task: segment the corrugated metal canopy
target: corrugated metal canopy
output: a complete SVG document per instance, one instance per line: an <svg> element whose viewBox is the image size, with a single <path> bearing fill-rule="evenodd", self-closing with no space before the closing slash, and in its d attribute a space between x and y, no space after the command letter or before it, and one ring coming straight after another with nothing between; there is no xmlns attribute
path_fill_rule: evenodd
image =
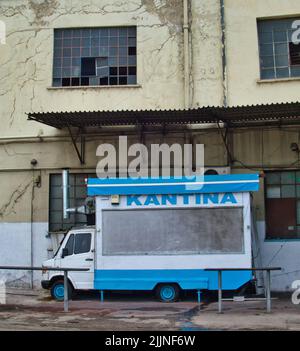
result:
<svg viewBox="0 0 300 351"><path fill-rule="evenodd" d="M98 111L58 112L34 113L28 113L28 119L32 120L57 128L76 127L81 128L85 127L135 125L159 125L182 124L205 124L221 122L227 123L229 127L249 126L275 124L300 124L300 102L289 103L227 107L203 107L195 109L183 110L147 110L105 111Z"/></svg>

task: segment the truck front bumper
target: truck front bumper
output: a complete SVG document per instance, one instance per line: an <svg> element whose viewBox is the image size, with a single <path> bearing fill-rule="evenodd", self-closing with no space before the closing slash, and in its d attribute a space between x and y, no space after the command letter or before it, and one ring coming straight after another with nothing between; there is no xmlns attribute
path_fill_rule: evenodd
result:
<svg viewBox="0 0 300 351"><path fill-rule="evenodd" d="M49 289L50 287L50 281L48 280L42 280L41 283L42 288L45 289Z"/></svg>

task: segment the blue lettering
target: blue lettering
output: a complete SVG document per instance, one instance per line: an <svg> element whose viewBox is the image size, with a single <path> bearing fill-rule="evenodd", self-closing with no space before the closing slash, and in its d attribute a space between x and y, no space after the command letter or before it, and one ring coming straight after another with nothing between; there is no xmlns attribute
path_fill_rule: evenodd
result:
<svg viewBox="0 0 300 351"><path fill-rule="evenodd" d="M161 205L160 204L156 196L157 195L148 195L146 200L145 202L145 206L147 206L151 204L157 205Z"/></svg>
<svg viewBox="0 0 300 351"><path fill-rule="evenodd" d="M202 204L206 205L210 203L215 204L227 204L225 203L237 204L238 203L233 193L225 193L220 202L219 195L221 194L182 194L183 202L184 205L190 205L190 197L193 196L195 197L195 203L198 205ZM152 205L160 206L161 205L177 205L177 195L161 195L161 203L156 195L148 195L145 200L144 204L145 206ZM133 206L131 205L142 206L143 204L141 201L140 196L136 195L127 195L127 206Z"/></svg>
<svg viewBox="0 0 300 351"><path fill-rule="evenodd" d="M191 194L184 194L183 196L182 194L183 200L183 204L185 205L189 205L190 199Z"/></svg>
<svg viewBox="0 0 300 351"><path fill-rule="evenodd" d="M203 199L203 204L208 204L209 202L209 201L214 204L218 204L219 202L219 194L204 194Z"/></svg>
<svg viewBox="0 0 300 351"><path fill-rule="evenodd" d="M196 194L196 204L199 205L201 204L201 196L202 198L201 194Z"/></svg>
<svg viewBox="0 0 300 351"><path fill-rule="evenodd" d="M177 203L177 196L175 195L162 195L162 205L167 205L167 203L171 204L172 205L176 205Z"/></svg>
<svg viewBox="0 0 300 351"><path fill-rule="evenodd" d="M132 206L130 205L134 204L138 206L141 206L142 204L139 199L139 196L134 196L128 195L127 198L127 206Z"/></svg>
<svg viewBox="0 0 300 351"><path fill-rule="evenodd" d="M221 200L221 204L231 203L233 204L237 204L237 200L236 199L232 193L226 193L223 197L222 202Z"/></svg>

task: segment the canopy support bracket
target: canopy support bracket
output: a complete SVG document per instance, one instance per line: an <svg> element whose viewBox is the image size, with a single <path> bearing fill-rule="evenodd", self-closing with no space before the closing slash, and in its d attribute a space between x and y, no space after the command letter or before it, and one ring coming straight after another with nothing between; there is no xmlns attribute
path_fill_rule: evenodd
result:
<svg viewBox="0 0 300 351"><path fill-rule="evenodd" d="M77 155L81 165L84 165L85 163L85 137L82 132L81 128L78 129L78 133L76 137L75 136L71 129L69 125L67 126L72 143ZM77 145L77 140L79 136L80 140L80 150Z"/></svg>

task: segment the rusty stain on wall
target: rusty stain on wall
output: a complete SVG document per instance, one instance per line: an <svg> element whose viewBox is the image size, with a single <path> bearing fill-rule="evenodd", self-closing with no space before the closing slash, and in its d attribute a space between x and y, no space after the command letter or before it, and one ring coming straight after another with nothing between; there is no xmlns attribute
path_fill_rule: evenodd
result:
<svg viewBox="0 0 300 351"><path fill-rule="evenodd" d="M173 0L141 0L142 4L145 8L148 13L154 14L158 16L162 25L168 26L171 35L175 33L182 32L183 18L183 1Z"/></svg>
<svg viewBox="0 0 300 351"><path fill-rule="evenodd" d="M33 11L34 17L34 19L32 23L35 24L44 26L45 25L49 23L44 19L47 17L49 17L53 15L58 7L59 7L59 1L57 0L28 0L28 4L29 8Z"/></svg>

